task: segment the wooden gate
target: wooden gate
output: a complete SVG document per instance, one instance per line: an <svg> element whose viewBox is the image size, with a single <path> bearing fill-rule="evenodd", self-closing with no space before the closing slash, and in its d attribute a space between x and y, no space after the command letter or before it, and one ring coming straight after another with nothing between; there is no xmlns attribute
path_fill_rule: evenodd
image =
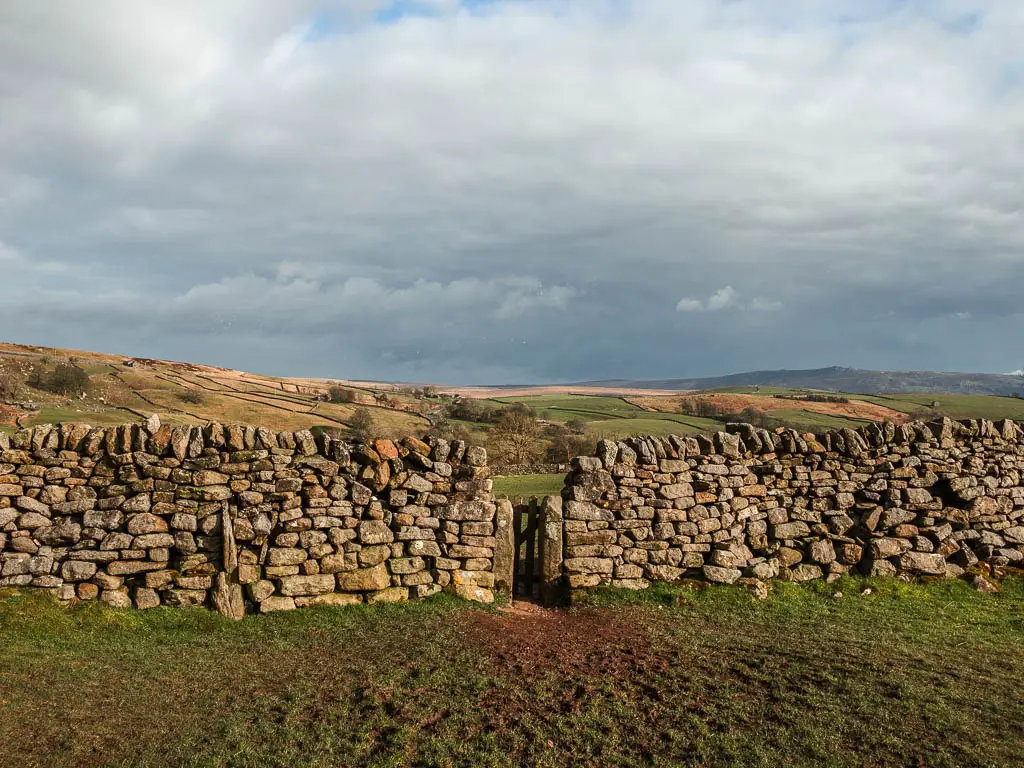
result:
<svg viewBox="0 0 1024 768"><path fill-rule="evenodd" d="M541 598L542 566L544 554L544 538L542 534L542 514L541 501L535 497L525 501L519 496L513 506L513 528L515 535L513 582L512 593L514 597L537 599Z"/></svg>

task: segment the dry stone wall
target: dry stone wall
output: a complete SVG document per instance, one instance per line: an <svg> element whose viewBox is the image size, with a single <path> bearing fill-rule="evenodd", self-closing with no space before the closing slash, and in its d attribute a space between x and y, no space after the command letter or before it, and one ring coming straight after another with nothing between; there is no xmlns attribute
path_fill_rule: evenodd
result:
<svg viewBox="0 0 1024 768"><path fill-rule="evenodd" d="M80 425L41 426L9 436L0 433L0 585L52 589L61 600L102 600L115 606L208 605L232 616L319 604L392 601L424 597L445 589L470 599L492 601L495 510L485 451L457 441L405 439L352 443L305 431L279 432L248 426L161 426L155 417L146 424L101 429Z"/></svg>
<svg viewBox="0 0 1024 768"><path fill-rule="evenodd" d="M652 582L692 578L730 584L744 578L805 581L853 572L877 575L905 574L954 577L977 570L978 562L988 566L1024 566L1024 431L1012 421L942 421L927 423L873 424L857 430L845 429L817 436L784 429L771 432L742 423L710 436L629 439L623 442L603 441L594 457L576 458L564 491L565 576L571 589L608 584L640 589Z"/></svg>

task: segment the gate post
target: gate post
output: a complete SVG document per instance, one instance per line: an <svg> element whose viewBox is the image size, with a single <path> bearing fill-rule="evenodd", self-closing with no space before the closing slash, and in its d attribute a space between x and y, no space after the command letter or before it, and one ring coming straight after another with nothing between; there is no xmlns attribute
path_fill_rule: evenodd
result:
<svg viewBox="0 0 1024 768"><path fill-rule="evenodd" d="M563 525L562 500L560 496L546 496L543 501L542 516L539 534L541 538L541 550L542 554L540 598L542 605L549 607L559 604L562 600L564 591L563 574Z"/></svg>
<svg viewBox="0 0 1024 768"><path fill-rule="evenodd" d="M494 536L496 540L493 558L493 569L496 592L512 597L515 556L515 533L513 525L513 507L510 501L503 499L496 502L495 528Z"/></svg>

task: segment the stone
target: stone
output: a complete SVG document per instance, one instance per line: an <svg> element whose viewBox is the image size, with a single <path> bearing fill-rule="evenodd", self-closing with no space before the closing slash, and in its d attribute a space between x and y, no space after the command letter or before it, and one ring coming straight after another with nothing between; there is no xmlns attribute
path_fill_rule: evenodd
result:
<svg viewBox="0 0 1024 768"><path fill-rule="evenodd" d="M146 571L161 570L165 567L164 563L159 562L141 561L115 561L107 564L107 571L112 575L118 576L133 575L146 572Z"/></svg>
<svg viewBox="0 0 1024 768"><path fill-rule="evenodd" d="M51 526L52 522L49 518L36 512L26 512L17 519L16 527L26 530L34 530Z"/></svg>
<svg viewBox="0 0 1024 768"><path fill-rule="evenodd" d="M836 553L830 540L823 540L811 542L809 554L811 560L821 565L828 565L836 560Z"/></svg>
<svg viewBox="0 0 1024 768"><path fill-rule="evenodd" d="M293 597L272 596L264 599L259 605L260 612L265 614L280 611L286 611L293 610L297 607Z"/></svg>
<svg viewBox="0 0 1024 768"><path fill-rule="evenodd" d="M268 562L272 566L298 565L305 561L309 555L305 550L298 548L270 548Z"/></svg>
<svg viewBox="0 0 1024 768"><path fill-rule="evenodd" d="M772 559L758 563L751 568L751 573L754 578L762 580L767 580L776 578L779 574L779 565L777 560Z"/></svg>
<svg viewBox="0 0 1024 768"><path fill-rule="evenodd" d="M247 585L247 590L250 597L254 602L259 603L273 595L275 591L275 587L272 582L265 580L259 580Z"/></svg>
<svg viewBox="0 0 1024 768"><path fill-rule="evenodd" d="M805 582L822 578L822 569L816 565L806 563L802 563L790 569L790 575L793 581L798 582Z"/></svg>
<svg viewBox="0 0 1024 768"><path fill-rule="evenodd" d="M376 520L365 520L359 523L357 537L361 544L366 545L385 544L394 541L394 534L386 523Z"/></svg>
<svg viewBox="0 0 1024 768"><path fill-rule="evenodd" d="M732 584L736 582L742 575L741 571L736 568L729 568L710 565L704 565L702 571L704 578L713 583Z"/></svg>
<svg viewBox="0 0 1024 768"><path fill-rule="evenodd" d="M83 582L77 584L76 592L77 598L84 601L97 599L99 595L99 587L91 583Z"/></svg>
<svg viewBox="0 0 1024 768"><path fill-rule="evenodd" d="M127 609L132 607L132 601L126 590L120 589L115 590L103 589L100 595L100 601L105 603L114 608L121 609Z"/></svg>
<svg viewBox="0 0 1024 768"><path fill-rule="evenodd" d="M372 604L377 603L387 603L404 602L409 599L409 589L406 587L394 587L371 593L367 598L367 602Z"/></svg>
<svg viewBox="0 0 1024 768"><path fill-rule="evenodd" d="M148 549L172 547L175 546L176 541L175 537L165 533L159 534L149 534L136 537L133 542L132 547L136 549Z"/></svg>
<svg viewBox="0 0 1024 768"><path fill-rule="evenodd" d="M489 604L494 602L494 596L491 590L483 587L472 585L451 583L445 590L462 599L480 603Z"/></svg>
<svg viewBox="0 0 1024 768"><path fill-rule="evenodd" d="M870 544L873 557L877 559L885 558L899 555L903 552L904 548L899 539L890 538L879 538L872 539Z"/></svg>
<svg viewBox="0 0 1024 768"><path fill-rule="evenodd" d="M137 609L144 610L160 606L160 599L159 594L156 590L143 587L135 589L134 604Z"/></svg>
<svg viewBox="0 0 1024 768"><path fill-rule="evenodd" d="M662 486L658 492L658 496L664 499L673 500L685 497L690 497L694 495L694 490L692 485L688 483L678 483Z"/></svg>
<svg viewBox="0 0 1024 768"><path fill-rule="evenodd" d="M156 515L147 512L134 515L128 520L127 528L127 532L136 536L157 533L166 533L168 530L168 524L164 519Z"/></svg>
<svg viewBox="0 0 1024 768"><path fill-rule="evenodd" d="M581 573L603 573L610 574L613 572L614 564L612 560L608 558L586 557L580 558L566 558L564 562L565 569L570 572Z"/></svg>
<svg viewBox="0 0 1024 768"><path fill-rule="evenodd" d="M74 560L66 560L61 567L61 574L65 581L72 582L79 582L88 580L97 572L97 563Z"/></svg>
<svg viewBox="0 0 1024 768"><path fill-rule="evenodd" d="M918 552L905 552L900 557L900 567L905 570L911 571L927 575L945 575L946 565L944 557L940 554L934 554Z"/></svg>
<svg viewBox="0 0 1024 768"><path fill-rule="evenodd" d="M322 606L341 607L360 604L364 601L361 594L331 592L333 593L311 596L294 597L296 607L317 606Z"/></svg>
<svg viewBox="0 0 1024 768"><path fill-rule="evenodd" d="M778 524L772 527L772 537L777 539L792 540L802 538L810 535L810 530L806 522L800 521Z"/></svg>
<svg viewBox="0 0 1024 768"><path fill-rule="evenodd" d="M23 510L27 512L35 513L49 519L51 512L49 506L34 499L26 496L20 496L15 501L15 506L19 509Z"/></svg>
<svg viewBox="0 0 1024 768"><path fill-rule="evenodd" d="M282 577L279 581L279 590L282 595L289 596L304 596L324 594L334 591L336 583L334 574L317 574L313 575L299 575Z"/></svg>
<svg viewBox="0 0 1024 768"><path fill-rule="evenodd" d="M382 563L371 568L336 573L337 586L338 590L346 592L360 592L377 591L390 587L391 579L386 564Z"/></svg>

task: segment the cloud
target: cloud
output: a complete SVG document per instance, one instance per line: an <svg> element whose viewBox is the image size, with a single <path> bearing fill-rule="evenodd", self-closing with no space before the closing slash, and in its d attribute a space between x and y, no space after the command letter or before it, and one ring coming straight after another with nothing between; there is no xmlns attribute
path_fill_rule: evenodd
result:
<svg viewBox="0 0 1024 768"><path fill-rule="evenodd" d="M845 364L859 367L1005 370L1022 313L1018 295L1024 269L1024 97L1017 43L1024 35L1024 6L1012 0L917 3L693 0L382 1L324 0L271 3L134 0L0 4L0 259L6 280L0 322L11 340L206 361L285 374L527 381L714 374L740 369Z"/></svg>
<svg viewBox="0 0 1024 768"><path fill-rule="evenodd" d="M755 297L748 303L740 303L740 294L730 285L716 291L704 301L693 298L683 298L676 305L677 312L715 312L733 308L745 311L766 312L781 310L783 306L782 302Z"/></svg>

